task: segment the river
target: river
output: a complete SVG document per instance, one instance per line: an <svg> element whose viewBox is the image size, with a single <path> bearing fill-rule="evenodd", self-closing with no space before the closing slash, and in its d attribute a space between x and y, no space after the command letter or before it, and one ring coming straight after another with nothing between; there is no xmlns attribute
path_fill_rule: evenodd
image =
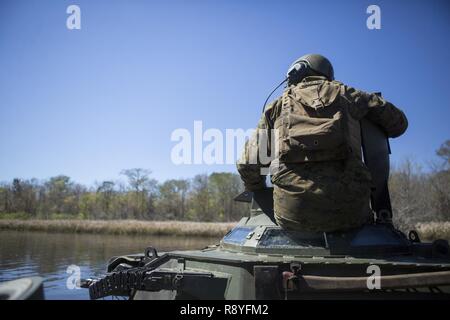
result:
<svg viewBox="0 0 450 320"><path fill-rule="evenodd" d="M100 275L106 271L106 262L113 256L135 253L142 253L146 247L153 246L159 251L163 251L183 249L199 249L216 242L220 239L208 238L157 236L131 236L54 233L10 231L0 231L0 282L30 276L39 276L44 277L45 299L89 299L88 290L84 289L69 289L67 285L68 278L78 266L81 273L81 278L88 278L94 275ZM68 268L71 264L76 267Z"/></svg>

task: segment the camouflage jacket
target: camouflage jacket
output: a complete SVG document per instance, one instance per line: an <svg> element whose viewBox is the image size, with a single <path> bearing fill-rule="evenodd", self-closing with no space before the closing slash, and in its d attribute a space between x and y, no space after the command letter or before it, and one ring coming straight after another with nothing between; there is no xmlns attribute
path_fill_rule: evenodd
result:
<svg viewBox="0 0 450 320"><path fill-rule="evenodd" d="M397 137L407 130L407 120L403 112L389 102L377 95L357 90L336 81L329 81L322 77L308 77L298 84L286 89L282 96L267 107L259 122L257 129L264 134L255 134L248 141L237 167L247 190L254 191L265 187L265 181L269 165L274 191L274 212L277 223L284 228L301 231L316 232L328 232L355 228L373 220L373 214L369 206L371 187L371 176L361 159L361 142L359 121L364 117L381 127L389 137ZM274 158L266 157L271 151L276 148L285 150L275 150Z"/></svg>
<svg viewBox="0 0 450 320"><path fill-rule="evenodd" d="M376 94L364 92L343 84L337 81L329 81L323 77L316 76L312 77L308 77L291 89L295 90L299 87L319 88L318 97L302 95L301 99L312 101L319 98L326 101L329 97L330 92L326 90L319 91L323 84L333 84L342 88L339 93L347 102L347 108L352 120L358 121L365 117L372 122L378 125L386 132L387 136L392 138L400 136L406 131L408 124L407 119L403 112L392 104ZM258 154L260 149L265 149L266 154L272 153L273 138L269 129L274 127L282 112L282 104L283 97L280 97L268 105L257 126L257 131L266 131L268 143L261 143L261 137L256 134L252 136L246 144L242 155L237 164L237 168L245 185L246 189L251 191L264 188L266 176L262 172L260 168L269 167L270 163L261 161L258 156L257 161L251 161L252 155ZM360 144L359 132L354 133L356 142ZM279 165L276 153L274 161ZM360 149L356 154L360 160ZM310 167L315 165L313 164L307 166ZM291 104L296 102L291 100ZM278 173L272 171L275 175Z"/></svg>

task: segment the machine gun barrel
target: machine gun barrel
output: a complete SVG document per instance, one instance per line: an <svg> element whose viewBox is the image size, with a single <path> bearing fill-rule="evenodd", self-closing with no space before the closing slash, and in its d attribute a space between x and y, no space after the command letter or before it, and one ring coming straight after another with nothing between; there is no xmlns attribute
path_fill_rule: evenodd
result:
<svg viewBox="0 0 450 320"><path fill-rule="evenodd" d="M133 291L138 290L149 291L172 290L176 290L183 286L183 282L196 281L200 279L211 279L215 276L211 273L193 272L184 271L176 272L168 270L147 270L140 268L132 268L134 269L116 272L112 272L97 280L88 279L84 280L82 287L89 288L90 299L97 299L109 296L131 296Z"/></svg>

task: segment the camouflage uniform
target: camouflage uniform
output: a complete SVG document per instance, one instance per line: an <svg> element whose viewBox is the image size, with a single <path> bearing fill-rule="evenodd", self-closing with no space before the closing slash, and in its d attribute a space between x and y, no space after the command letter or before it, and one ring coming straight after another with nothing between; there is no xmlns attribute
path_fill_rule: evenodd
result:
<svg viewBox="0 0 450 320"><path fill-rule="evenodd" d="M333 149L334 155L329 155L316 151L295 159L283 158L282 150L276 154L271 164L272 180L274 187L274 208L276 221L284 228L312 232L335 231L353 228L373 220L373 214L369 207L371 176L361 159L361 146L359 120L365 117L382 128L389 137L397 137L404 133L408 125L407 120L403 112L379 96L354 89L337 81L330 81L320 76L309 76L296 85L287 88L284 94L266 108L257 128L263 130L282 127L280 123L284 105L293 110L300 102L304 105L322 104L326 106L341 100L339 108L344 109L348 117L346 121L350 153L345 156L338 155L338 149ZM257 136L253 136L247 143L237 167L247 190L254 191L265 187L265 178L260 169L269 166L258 161L249 164L250 154L262 146ZM273 142L264 145L269 153L274 149Z"/></svg>

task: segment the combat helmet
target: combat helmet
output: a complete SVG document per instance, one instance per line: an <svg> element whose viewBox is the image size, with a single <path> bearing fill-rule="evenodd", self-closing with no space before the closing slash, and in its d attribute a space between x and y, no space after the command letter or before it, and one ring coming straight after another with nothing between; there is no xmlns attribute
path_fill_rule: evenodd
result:
<svg viewBox="0 0 450 320"><path fill-rule="evenodd" d="M319 54L308 54L299 58L292 64L288 70L287 75L290 84L294 84L300 81L305 77L309 75L318 74L324 76L330 80L334 80L334 70L332 65L330 61L325 57Z"/></svg>

